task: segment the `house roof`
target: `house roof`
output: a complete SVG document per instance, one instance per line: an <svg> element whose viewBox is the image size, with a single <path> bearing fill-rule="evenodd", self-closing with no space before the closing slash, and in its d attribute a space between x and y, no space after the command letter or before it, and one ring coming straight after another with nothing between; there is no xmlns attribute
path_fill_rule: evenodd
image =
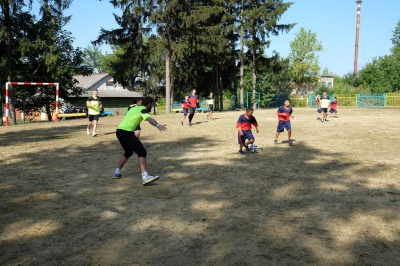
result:
<svg viewBox="0 0 400 266"><path fill-rule="evenodd" d="M93 74L90 76L86 76L78 75L73 77L80 82L76 86L84 88L86 91L79 97L87 97L92 95L93 90L97 89L100 97L107 98L139 98L144 97L142 93L135 91L131 91L122 87L119 83L115 84L113 78L110 73L100 73L98 74Z"/></svg>

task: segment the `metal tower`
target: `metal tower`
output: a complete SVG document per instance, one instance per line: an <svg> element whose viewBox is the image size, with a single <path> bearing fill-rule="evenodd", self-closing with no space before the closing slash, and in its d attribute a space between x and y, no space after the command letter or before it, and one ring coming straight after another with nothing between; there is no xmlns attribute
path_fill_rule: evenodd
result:
<svg viewBox="0 0 400 266"><path fill-rule="evenodd" d="M360 16L361 6L362 0L356 0L357 6L357 13L356 30L355 48L354 65L354 70L353 72L355 76L357 74L358 56L358 50L359 36L360 20Z"/></svg>

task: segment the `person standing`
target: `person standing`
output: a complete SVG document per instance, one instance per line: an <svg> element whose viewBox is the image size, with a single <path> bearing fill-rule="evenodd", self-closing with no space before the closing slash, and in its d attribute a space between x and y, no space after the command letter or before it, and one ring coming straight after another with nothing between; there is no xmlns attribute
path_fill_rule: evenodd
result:
<svg viewBox="0 0 400 266"><path fill-rule="evenodd" d="M247 107L246 110L245 114L240 115L236 125L236 128L238 128L238 137L239 149L238 153L240 154L244 154L243 149L244 146L247 151L251 151L250 150L249 144L253 144L255 140L251 130L252 124L256 129L257 133L259 133L258 124L256 119L253 115L254 110L253 107ZM247 143L246 141L247 138Z"/></svg>
<svg viewBox="0 0 400 266"><path fill-rule="evenodd" d="M206 99L206 103L208 110L209 114L207 116L207 120L210 119L212 119L212 115L214 110L214 101L213 92L210 92L209 96Z"/></svg>
<svg viewBox="0 0 400 266"><path fill-rule="evenodd" d="M101 98L98 95L98 90L96 89L94 90L93 91L92 96L89 96L86 103L86 106L88 110L88 117L89 121L87 125L87 135L90 135L90 129L92 122L93 124L93 128L92 135L93 137L97 136L96 129L97 131L97 126L101 111L103 107L101 102Z"/></svg>
<svg viewBox="0 0 400 266"><path fill-rule="evenodd" d="M120 158L113 176L113 179L117 179L122 177L121 169L130 157L135 153L138 155L138 162L142 175L142 180L144 186L160 178L157 176L148 175L147 168L147 161L146 163L147 152L140 140L135 135L134 131L143 120L147 121L161 132L167 130L166 125L159 124L156 120L151 117L150 113L154 100L150 97L144 97L142 101L142 105L131 108L125 115L123 119L117 127L116 135L121 145L124 150L124 154Z"/></svg>
<svg viewBox="0 0 400 266"><path fill-rule="evenodd" d="M187 97L189 97L190 104L190 108L189 109L190 113L188 117L189 122L189 126L193 125L192 124L192 120L194 116L197 106L199 102L198 94L197 96L196 93L196 89L193 89L191 94Z"/></svg>
<svg viewBox="0 0 400 266"><path fill-rule="evenodd" d="M185 99L181 101L181 104L183 113L183 117L181 121L181 125L183 126L184 124L184 120L187 119L188 113L190 106L189 96L185 96Z"/></svg>
<svg viewBox="0 0 400 266"><path fill-rule="evenodd" d="M321 122L326 122L327 115L328 109L330 105L330 99L326 92L325 90L322 95L320 100L321 104Z"/></svg>
<svg viewBox="0 0 400 266"><path fill-rule="evenodd" d="M290 118L295 118L292 114L293 110L291 106L290 107L291 101L291 100L287 98L284 102L284 105L278 108L277 114L278 116L278 122L277 131L275 135L274 144L275 145L279 144L278 143L278 138L281 132L284 132L285 127L288 133L288 141L290 146L294 145L293 144L293 140L291 138L292 129L291 128Z"/></svg>

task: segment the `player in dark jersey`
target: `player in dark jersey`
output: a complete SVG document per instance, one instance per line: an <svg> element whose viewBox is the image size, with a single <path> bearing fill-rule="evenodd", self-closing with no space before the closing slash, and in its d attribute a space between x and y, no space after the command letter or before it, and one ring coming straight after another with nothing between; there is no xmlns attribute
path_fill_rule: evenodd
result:
<svg viewBox="0 0 400 266"><path fill-rule="evenodd" d="M246 108L246 113L241 115L240 116L235 127L238 128L238 137L239 149L238 153L240 154L244 154L243 149L244 146L248 152L250 149L249 144L253 144L255 140L251 130L252 124L256 129L257 133L259 133L258 124L256 119L253 115L254 110L251 106ZM247 143L246 141L247 138Z"/></svg>
<svg viewBox="0 0 400 266"><path fill-rule="evenodd" d="M293 145L293 141L291 138L292 129L291 128L290 118L295 118L292 114L293 110L291 106L290 107L291 102L290 99L285 99L284 104L283 106L279 107L278 111L277 112L278 118L278 122L277 131L275 135L274 144L275 145L279 144L278 143L278 137L282 131L283 132L284 132L285 127L288 133L288 141L290 146Z"/></svg>
<svg viewBox="0 0 400 266"><path fill-rule="evenodd" d="M183 126L184 120L187 119L188 113L190 106L189 96L185 96L185 100L181 101L181 104L183 113L183 117L181 121L181 125Z"/></svg>
<svg viewBox="0 0 400 266"><path fill-rule="evenodd" d="M336 115L337 113L337 109L336 109L338 104L336 96L334 99L330 104L330 108L329 112Z"/></svg>
<svg viewBox="0 0 400 266"><path fill-rule="evenodd" d="M192 124L192 120L194 116L197 106L198 102L199 104L199 99L197 94L196 96L196 91L197 90L193 89L191 94L187 97L189 97L190 105L189 112L190 110L189 118L188 116L189 122L189 126L193 125Z"/></svg>

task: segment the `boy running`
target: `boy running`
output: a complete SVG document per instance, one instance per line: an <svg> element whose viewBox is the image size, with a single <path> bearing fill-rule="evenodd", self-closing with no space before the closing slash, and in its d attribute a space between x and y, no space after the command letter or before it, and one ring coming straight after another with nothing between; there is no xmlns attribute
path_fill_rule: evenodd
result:
<svg viewBox="0 0 400 266"><path fill-rule="evenodd" d="M184 125L184 121L185 119L187 120L188 113L190 106L189 96L185 96L185 100L181 101L181 105L183 109L182 108L183 113L183 117L181 121L181 125L183 126Z"/></svg>
<svg viewBox="0 0 400 266"><path fill-rule="evenodd" d="M279 108L277 112L278 118L278 122L277 131L275 135L274 144L275 145L279 144L278 143L278 137L282 131L283 132L284 132L285 127L288 133L288 141L290 146L294 145L293 144L293 140L291 138L291 131L292 133L290 119L295 117L292 114L293 110L290 105L291 103L290 99L286 98L284 102L284 105L280 107Z"/></svg>
<svg viewBox="0 0 400 266"><path fill-rule="evenodd" d="M235 127L238 128L238 137L239 149L238 153L240 154L244 154L243 150L243 146L245 147L247 151L251 151L250 150L249 144L253 144L255 140L251 130L252 124L256 129L257 133L259 133L258 124L255 117L253 115L254 110L253 107L247 107L246 109L246 113L241 115L240 116ZM247 143L246 141L247 138Z"/></svg>

